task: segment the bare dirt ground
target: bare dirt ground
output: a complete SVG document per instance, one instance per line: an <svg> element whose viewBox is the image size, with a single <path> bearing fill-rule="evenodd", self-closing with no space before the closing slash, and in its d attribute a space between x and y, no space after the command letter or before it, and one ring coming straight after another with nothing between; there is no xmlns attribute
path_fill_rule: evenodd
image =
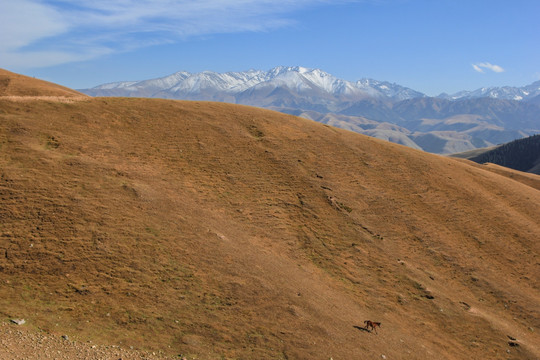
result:
<svg viewBox="0 0 540 360"><path fill-rule="evenodd" d="M16 325L4 322L0 324L0 358L6 360L30 360L53 359L61 360L78 359L98 359L102 360L137 359L143 360L164 359L181 359L183 356L167 357L162 354L146 352L135 351L131 349L124 349L114 345L96 345L89 342L72 341L69 337L65 338L59 335L54 335L47 333L32 331Z"/></svg>

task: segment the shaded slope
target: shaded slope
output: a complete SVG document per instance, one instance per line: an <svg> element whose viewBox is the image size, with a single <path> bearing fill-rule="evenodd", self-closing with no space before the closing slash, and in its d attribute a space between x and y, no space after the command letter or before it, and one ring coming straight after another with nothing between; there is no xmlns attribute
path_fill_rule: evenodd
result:
<svg viewBox="0 0 540 360"><path fill-rule="evenodd" d="M538 331L540 327L540 292L538 275L540 193L533 188L462 162L420 152L298 118L260 109L215 103L106 98L66 104L47 101L16 103L0 99L0 219L0 270L2 274L0 308L3 315L25 317L31 326L80 338L197 355L198 359L229 358L284 358L337 359L389 357L468 359L486 357L494 359L511 357L527 359L540 356ZM377 335L355 329L367 318L384 323ZM509 349L506 334L517 338L521 346Z"/></svg>
<svg viewBox="0 0 540 360"><path fill-rule="evenodd" d="M530 172L536 174L540 174L540 135L535 135L523 139L519 139L471 157L469 159L478 163L492 163L513 169L525 172Z"/></svg>

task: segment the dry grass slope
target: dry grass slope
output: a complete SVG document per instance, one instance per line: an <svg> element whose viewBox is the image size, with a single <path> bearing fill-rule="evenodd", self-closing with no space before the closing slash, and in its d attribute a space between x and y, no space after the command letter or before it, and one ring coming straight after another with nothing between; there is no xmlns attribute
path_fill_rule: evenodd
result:
<svg viewBox="0 0 540 360"><path fill-rule="evenodd" d="M150 99L100 98L71 103L40 100L18 102L0 98L0 313L6 319L13 316L27 318L28 326L76 339L163 351L171 355L182 353L202 359L356 359L360 358L463 359L531 359L540 357L540 242L540 193L536 188L468 162L432 155L302 119L265 110L228 104ZM359 329L367 319L383 322L377 335ZM507 335L513 336L520 347L509 347Z"/></svg>
<svg viewBox="0 0 540 360"><path fill-rule="evenodd" d="M12 99L19 99L22 97L29 97L64 98L83 98L87 97L86 95L71 89L59 85L13 73L3 69L0 69L0 98L9 97Z"/></svg>

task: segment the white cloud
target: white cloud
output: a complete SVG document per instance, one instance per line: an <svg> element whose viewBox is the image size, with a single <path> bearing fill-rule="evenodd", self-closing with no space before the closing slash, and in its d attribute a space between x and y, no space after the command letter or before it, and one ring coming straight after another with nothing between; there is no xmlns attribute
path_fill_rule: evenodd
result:
<svg viewBox="0 0 540 360"><path fill-rule="evenodd" d="M497 73L500 73L505 71L501 66L495 65L488 62L481 62L483 63L472 64L474 70L481 73L485 73L484 69L487 69Z"/></svg>
<svg viewBox="0 0 540 360"><path fill-rule="evenodd" d="M0 67L32 67L52 65L68 62L82 60L112 52L120 52L153 44L176 42L194 36L223 33L268 31L293 24L294 20L290 18L292 12L307 7L322 4L329 6L340 3L363 1L361 0L284 0L278 1L270 0L13 0L0 1L0 32L3 36L0 42Z"/></svg>
<svg viewBox="0 0 540 360"><path fill-rule="evenodd" d="M86 51L78 53L65 51L30 51L8 52L0 51L0 67L13 68L30 68L51 66L73 62L89 60L111 53L112 51L106 48L93 48Z"/></svg>
<svg viewBox="0 0 540 360"><path fill-rule="evenodd" d="M475 64L472 64L473 67L475 71L482 73L484 73L484 70L479 66Z"/></svg>
<svg viewBox="0 0 540 360"><path fill-rule="evenodd" d="M31 0L19 0L15 1L4 1L0 2L0 33L2 36L0 43L0 50L10 50L23 47L43 38L61 34L68 31L69 27L68 23L62 19L62 16L52 8Z"/></svg>

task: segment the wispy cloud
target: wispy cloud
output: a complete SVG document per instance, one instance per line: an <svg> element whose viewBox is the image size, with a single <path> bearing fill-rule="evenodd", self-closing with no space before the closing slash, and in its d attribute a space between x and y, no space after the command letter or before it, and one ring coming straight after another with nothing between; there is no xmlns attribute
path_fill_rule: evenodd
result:
<svg viewBox="0 0 540 360"><path fill-rule="evenodd" d="M486 62L481 62L483 63L472 64L473 69L478 72L481 73L485 73L485 69L498 73L504 72L505 70L500 66L496 65Z"/></svg>
<svg viewBox="0 0 540 360"><path fill-rule="evenodd" d="M195 36L224 33L269 31L294 24L293 12L303 8L318 5L330 6L338 3L357 2L363 0L283 0L279 1L271 0L19 0L0 2L0 32L3 36L0 42L0 67L29 67L46 66L89 59L115 52L120 52L156 44L176 42Z"/></svg>

